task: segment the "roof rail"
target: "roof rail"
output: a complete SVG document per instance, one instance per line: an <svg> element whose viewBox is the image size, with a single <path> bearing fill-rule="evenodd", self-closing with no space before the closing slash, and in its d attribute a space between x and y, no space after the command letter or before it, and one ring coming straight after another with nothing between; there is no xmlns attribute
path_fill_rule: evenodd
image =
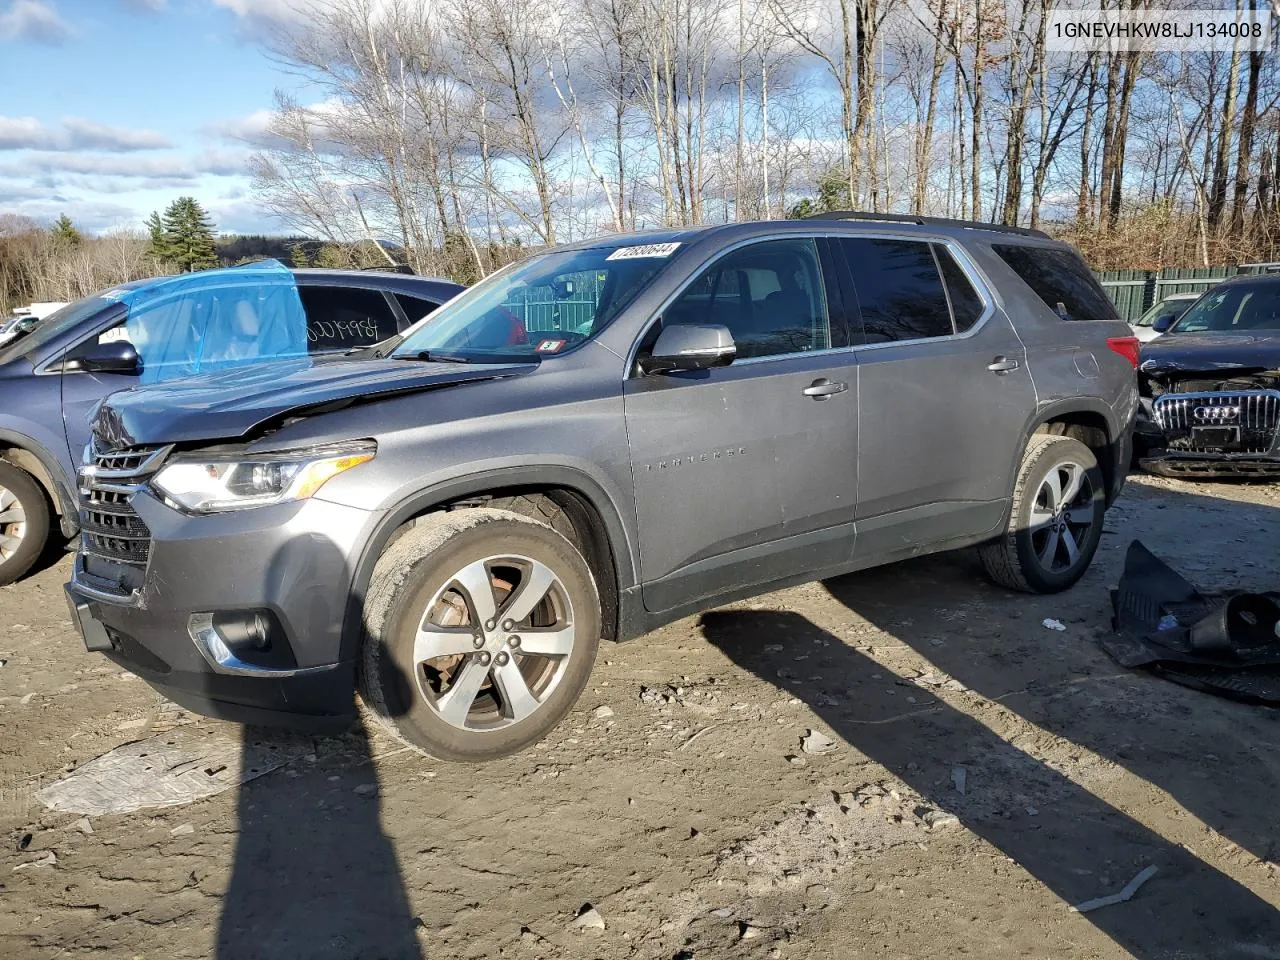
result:
<svg viewBox="0 0 1280 960"><path fill-rule="evenodd" d="M912 224L922 226L947 227L1001 232L1044 239L1052 239L1040 230L975 221L910 215L838 210L811 215L804 219L829 220L855 220Z"/></svg>

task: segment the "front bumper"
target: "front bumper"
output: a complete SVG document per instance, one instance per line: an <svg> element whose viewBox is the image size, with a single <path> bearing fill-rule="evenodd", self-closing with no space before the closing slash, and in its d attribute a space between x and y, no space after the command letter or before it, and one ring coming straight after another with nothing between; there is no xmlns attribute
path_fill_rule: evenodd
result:
<svg viewBox="0 0 1280 960"><path fill-rule="evenodd" d="M1188 429L1167 432L1158 419L1151 399L1143 397L1141 401L1135 427L1135 459L1143 470L1159 475L1176 478L1280 479L1280 432L1269 426L1254 430L1251 441L1260 445L1250 448L1250 443L1237 443L1238 449L1232 449L1232 444L1223 445L1222 449L1197 447L1187 443ZM1221 394L1189 394L1178 396L1192 403L1203 402L1203 398L1217 398ZM1239 433L1244 429L1236 426L1238 419L1228 424Z"/></svg>
<svg viewBox="0 0 1280 960"><path fill-rule="evenodd" d="M149 555L141 587L127 592L88 573L83 556L77 556L67 596L88 645L138 675L167 697L197 712L237 722L282 724L316 730L344 727L354 714L355 662L340 660L343 623L360 548L373 515L367 511L316 499L225 514L191 517L163 505L148 492L140 490L130 503L152 532ZM227 620L264 623L264 649L221 642Z"/></svg>

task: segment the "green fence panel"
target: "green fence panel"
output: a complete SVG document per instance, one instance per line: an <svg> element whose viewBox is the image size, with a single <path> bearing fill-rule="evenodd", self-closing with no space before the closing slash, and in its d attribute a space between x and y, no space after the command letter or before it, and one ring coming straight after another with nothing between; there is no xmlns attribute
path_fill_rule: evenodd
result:
<svg viewBox="0 0 1280 960"><path fill-rule="evenodd" d="M1131 321L1139 316L1159 299L1175 293L1203 293L1218 282L1233 276L1280 272L1278 264L1247 264L1249 265L1185 268L1169 268L1159 271L1119 270L1095 271L1098 280L1115 304L1121 319Z"/></svg>
<svg viewBox="0 0 1280 960"><path fill-rule="evenodd" d="M1098 271L1096 274L1101 284L1112 300L1121 318L1127 321L1137 317L1150 305L1152 278L1149 271L1131 270Z"/></svg>

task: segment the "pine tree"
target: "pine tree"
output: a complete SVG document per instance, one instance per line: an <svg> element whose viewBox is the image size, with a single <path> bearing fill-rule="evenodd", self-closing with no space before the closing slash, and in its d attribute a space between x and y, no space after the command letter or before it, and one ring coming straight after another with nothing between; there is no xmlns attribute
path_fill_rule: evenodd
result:
<svg viewBox="0 0 1280 960"><path fill-rule="evenodd" d="M207 213L193 197L181 197L169 205L161 219L165 258L184 272L211 268L217 266L219 261L214 244L214 225Z"/></svg>
<svg viewBox="0 0 1280 960"><path fill-rule="evenodd" d="M56 247L63 250L78 246L82 242L83 237L66 214L62 214L54 224L51 231L52 238Z"/></svg>
<svg viewBox="0 0 1280 960"><path fill-rule="evenodd" d="M148 252L151 257L162 263L170 259L166 241L164 224L159 213L153 211L144 223L149 235L149 245Z"/></svg>

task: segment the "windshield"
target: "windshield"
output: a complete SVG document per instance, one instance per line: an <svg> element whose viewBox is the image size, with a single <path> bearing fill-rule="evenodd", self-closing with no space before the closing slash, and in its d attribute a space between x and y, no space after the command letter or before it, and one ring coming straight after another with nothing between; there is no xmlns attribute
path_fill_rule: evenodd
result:
<svg viewBox="0 0 1280 960"><path fill-rule="evenodd" d="M1280 331L1280 282L1225 285L1204 295L1169 331L1179 333Z"/></svg>
<svg viewBox="0 0 1280 960"><path fill-rule="evenodd" d="M0 349L0 361L7 360L9 356L32 351L51 341L96 314L110 307L120 299L124 292L137 286L137 283L129 283L105 290L62 307L42 320L25 317L19 319L15 330L24 331L14 340Z"/></svg>
<svg viewBox="0 0 1280 960"><path fill-rule="evenodd" d="M564 352L602 331L667 262L679 243L655 243L546 253L524 260L495 274L447 303L411 332L393 353L396 358L440 356L477 362L530 360Z"/></svg>
<svg viewBox="0 0 1280 960"><path fill-rule="evenodd" d="M1152 327L1157 319L1163 315L1169 315L1175 320L1195 302L1196 296L1189 297L1169 297L1158 301L1137 319L1133 322L1133 326L1144 327Z"/></svg>

